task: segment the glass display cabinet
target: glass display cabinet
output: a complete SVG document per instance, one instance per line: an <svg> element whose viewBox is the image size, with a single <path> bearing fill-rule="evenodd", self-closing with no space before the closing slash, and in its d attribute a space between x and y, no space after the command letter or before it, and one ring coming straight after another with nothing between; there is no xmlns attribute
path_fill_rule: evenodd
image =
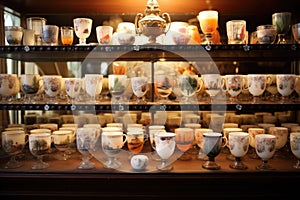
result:
<svg viewBox="0 0 300 200"><path fill-rule="evenodd" d="M289 133L294 131L288 125L300 123L299 114L300 107L299 94L294 90L289 96L289 102L281 102L282 94L277 92L274 97L266 89L257 103L252 101L253 95L244 87L237 99L232 100L226 90L226 75L235 74L243 75L244 82L248 74L265 75L268 80L275 74L299 74L300 60L300 45L294 41L287 44L228 44L223 42L225 33L223 26L220 30L222 44L186 44L182 45L168 44L100 45L96 44L63 46L25 45L14 46L1 44L0 49L0 59L5 63L7 59L18 63L12 71L19 75L24 74L29 63L47 64L52 63L68 63L71 76L83 78L85 74L101 74L107 79L113 72L113 63L119 61L127 62L127 75L132 78L142 73L149 78L148 85L149 89L145 96L146 103L136 103L136 98L130 87L120 103L112 103L110 91L99 96L95 104L83 92L77 101L69 101L66 93L57 96L57 102L49 102L42 96L34 102L24 102L22 92L17 93L15 98L9 100L3 94L0 105L2 133L7 128L19 124L26 125L29 134L40 125L49 123L58 125L76 123L80 125L99 123L103 129L108 123L122 123L124 130L129 124L139 123L146 127L146 141L142 150L137 154L146 155L148 159L147 166L144 170L135 170L132 163L132 154L128 151L129 146L124 145L116 158L122 163L117 169L105 167L107 155L103 153L102 144L103 140L102 136L96 143L94 148L89 150L90 160L95 164L92 169L78 169L83 157L77 149L78 140L73 142L71 158L66 160L60 160L56 157L60 152L51 143L51 152L42 159L50 165L44 169L31 169L36 159L31 153L27 141L21 154L17 155L17 160L23 163L21 167L10 169L4 167L10 158L1 145L0 170L0 196L4 198L18 197L35 199L48 197L70 199L83 199L95 197L114 198L136 198L151 199L160 197L177 198L251 198L274 197L290 198L297 194L295 184L300 178L300 171L294 166L298 161L291 151L289 137L283 148L276 150L284 155L267 160L274 170L258 170L257 168L263 161L259 158L251 158L254 148L250 146L248 152L241 158L247 169L241 170L230 167L234 161L229 156L228 149L225 145L213 160L221 167L213 170L203 167L208 158L199 154L201 148L195 142L187 152L192 158L183 160L183 153L177 145L167 164L173 167L168 171L159 170L157 166L161 165L161 160L157 160L148 129L150 125L164 125L168 132L176 132L175 130L188 124L197 124L204 128L211 128L215 132L224 133L224 126L235 123L244 132L248 132L248 128L261 128L268 132L267 125L274 122L274 126L287 126ZM183 93L178 93L174 90L168 97L168 101L161 103L157 96L156 74L163 71L170 77L189 73L198 75L201 87L190 101L183 103L180 99ZM21 12L23 22L28 16L38 15L49 19L50 23L67 24L64 20L68 20L78 16L70 12L60 21L56 21L61 13L59 8L55 13L52 2L47 10L46 6L41 11L30 1L26 1L29 7L20 8L17 1L6 2L0 0L0 5L8 6ZM216 98L208 95L209 89L204 81L204 74L218 74L223 83ZM100 3L112 12L94 15L96 23L100 25L100 19L111 15L115 9L111 3ZM277 2L269 8L270 13L277 11L273 6L282 6L292 12L296 12L292 5L292 1L287 1L284 6ZM189 1L199 11L205 7L202 2L197 6L198 1ZM79 3L71 1L67 4L77 12ZM86 16L96 10L87 7L82 8ZM213 1L213 7L222 8L222 1ZM224 7L227 13L233 12L235 18L238 14L232 8ZM185 14L179 13L170 16L179 19ZM299 14L295 13L294 21L299 20ZM87 1L93 5L101 5L92 1ZM254 4L248 8L253 13ZM112 1L120 4L125 2L121 1ZM229 13L223 18L231 18ZM283 185L288 185L289 189L284 189ZM48 67L58 68L55 64ZM128 15L129 22L133 15ZM188 6L183 9L192 9Z"/></svg>

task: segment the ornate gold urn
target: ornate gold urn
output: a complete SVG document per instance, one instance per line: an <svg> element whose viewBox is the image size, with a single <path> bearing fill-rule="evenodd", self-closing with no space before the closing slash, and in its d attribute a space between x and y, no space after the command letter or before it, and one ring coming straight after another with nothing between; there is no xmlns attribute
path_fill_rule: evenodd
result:
<svg viewBox="0 0 300 200"><path fill-rule="evenodd" d="M140 13L137 14L135 18L135 23L136 29L138 33L148 37L149 44L158 44L155 39L162 34L166 34L169 29L171 21L170 17L168 13L163 13L161 18L160 15L159 17L160 11L159 6L156 0L148 0L144 14Z"/></svg>

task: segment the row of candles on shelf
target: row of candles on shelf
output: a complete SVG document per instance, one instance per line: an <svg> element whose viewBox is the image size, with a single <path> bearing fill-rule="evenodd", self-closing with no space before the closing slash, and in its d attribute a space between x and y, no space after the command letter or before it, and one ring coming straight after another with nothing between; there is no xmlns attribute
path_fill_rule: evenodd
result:
<svg viewBox="0 0 300 200"><path fill-rule="evenodd" d="M188 24L187 22L179 21L170 22L163 34L154 35L157 39L157 41L150 43L146 37L139 33L139 29L135 23L129 22L119 22L117 28L114 33L114 27L107 25L100 25L96 27L97 42L90 44L99 45L117 44L115 45L151 44L220 44L220 35L218 31L218 11L214 10L203 10L197 16L201 30L205 37L201 36L197 26ZM87 45L86 39L90 36L92 29L93 19L89 18L77 18L73 19L73 26L65 26L59 27L56 25L48 25L45 18L37 17L27 18L27 29L17 26L5 26L5 32L6 40L9 45L56 45L60 44L65 45L72 45L74 38L74 31L79 40L79 45ZM292 24L292 13L288 12L279 12L272 14L272 23L257 26L257 30L252 32L249 36L246 27L246 20L242 20L235 19L226 22L226 28L228 44L245 44L249 43L254 44L284 44L293 43L288 39L288 35L291 29L295 43L299 43L300 33L300 23ZM153 28L154 33L155 28L149 26L148 28Z"/></svg>
<svg viewBox="0 0 300 200"><path fill-rule="evenodd" d="M32 165L31 169L44 169L49 167L49 163L43 161L43 156L54 153L57 160L69 160L74 152L79 151L82 155L82 162L76 167L79 169L91 169L95 168L95 163L90 161L91 155L101 162L105 168L125 170L122 162L130 162L131 166L134 170L149 170L147 167L150 162L155 162L155 168L151 170L171 171L173 167L169 159L174 160L190 160L196 149L197 159L204 161L202 168L216 171L222 167L215 162L215 158L222 152L227 155L227 159L232 161L229 168L243 170L249 168L244 162L243 157L248 153L250 158L258 158L262 160L262 164L256 167L257 170L273 170L274 168L268 162L271 158L288 159L292 157L286 152L290 152L299 160L293 167L299 170L300 166L300 139L299 124L295 123L285 123L281 126L257 127L248 128L248 130L244 131L233 123L227 123L228 126L224 126L222 132L217 132L210 128L201 128L201 124L187 124L183 127L176 127L173 132L167 131L164 125L150 125L146 127L142 124L137 123L127 124L126 128L122 123L108 123L105 128L98 124L85 124L81 127L74 123L63 124L59 129L57 124L41 124L39 128L31 129L28 134L22 126L12 126L1 132L2 148L11 157L4 167L8 169L21 167L23 163L16 160L18 154L22 153L28 141L29 149L32 155L36 157L38 161ZM144 154L143 149L146 141L151 143L151 151ZM249 147L252 147L253 152L248 152ZM293 126L299 128L291 131ZM55 150L60 151L55 154Z"/></svg>
<svg viewBox="0 0 300 200"><path fill-rule="evenodd" d="M69 103L88 102L83 97L85 93L90 99L89 103L97 103L99 95L104 95L106 99L109 93L112 97L112 103L116 104L121 103L128 103L133 94L137 97L136 104L146 104L145 95L149 90L151 83L151 78L146 76L136 77L130 77L125 74L126 70L123 62L115 62L116 70L120 74L111 74L106 77L100 74L85 74L84 78L63 78L59 75L45 75L41 76L38 74L21 74L18 78L18 74L0 74L1 85L0 86L0 94L2 98L2 103L14 103L11 97L15 96L19 93L25 94L24 103L34 104L39 101L45 103L45 99L39 100L36 97L45 93L49 104L56 104L59 102L65 102L67 98ZM209 94L212 103L214 100L227 102L227 96L220 94L227 93L229 96L229 101L235 103L242 99L238 97L245 92L251 94L253 103L262 103L261 95L266 91L272 95L267 99L275 102L288 103L292 102L291 94L295 91L300 96L300 76L293 74L249 74L245 75L237 74L229 74L223 76L219 74L204 74L200 76L193 74L180 74L176 75L168 74L156 74L154 78L154 91L160 103L166 103L177 102L185 104L198 102L197 94L203 91ZM173 102L168 99L172 93L177 97ZM281 100L277 98L279 93L281 96Z"/></svg>

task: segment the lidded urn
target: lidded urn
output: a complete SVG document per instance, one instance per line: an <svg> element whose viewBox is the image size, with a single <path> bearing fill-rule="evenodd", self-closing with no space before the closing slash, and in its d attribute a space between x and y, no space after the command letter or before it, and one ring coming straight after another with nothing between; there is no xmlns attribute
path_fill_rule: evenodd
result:
<svg viewBox="0 0 300 200"><path fill-rule="evenodd" d="M135 18L135 23L136 29L138 33L148 37L149 44L158 44L155 39L162 34L166 34L169 29L171 21L170 15L167 13L163 13L160 18L160 12L159 6L156 0L148 0L144 14L140 13L137 14Z"/></svg>

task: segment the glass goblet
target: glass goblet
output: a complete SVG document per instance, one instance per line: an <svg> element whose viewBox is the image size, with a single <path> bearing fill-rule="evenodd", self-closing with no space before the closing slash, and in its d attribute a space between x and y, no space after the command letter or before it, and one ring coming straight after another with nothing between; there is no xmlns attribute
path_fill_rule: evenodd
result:
<svg viewBox="0 0 300 200"><path fill-rule="evenodd" d="M16 160L16 156L21 153L25 146L26 142L26 135L24 131L19 130L17 131L4 131L0 134L2 134L2 148L4 151L5 152L11 156L9 161L5 164L4 168L12 169L15 168L21 167L23 164L20 162Z"/></svg>
<svg viewBox="0 0 300 200"><path fill-rule="evenodd" d="M242 129L237 127L232 127L234 128L228 127L227 128L223 128L223 135L228 141L229 135L229 133L234 132L242 132ZM229 160L235 160L235 156L234 155L230 153L230 148L229 143L226 144L228 145L224 146L228 148L224 148L222 152L228 155L225 157Z"/></svg>
<svg viewBox="0 0 300 200"><path fill-rule="evenodd" d="M197 158L199 160L204 160L206 155L204 154L203 149L203 134L207 132L213 132L213 130L208 128L198 128L196 129L195 130L195 138L197 145L199 148L199 152Z"/></svg>
<svg viewBox="0 0 300 200"><path fill-rule="evenodd" d="M190 160L193 158L186 152L192 147L194 139L194 132L192 128L177 128L175 129L176 139L176 147L183 153L179 158L179 160Z"/></svg>
<svg viewBox="0 0 300 200"><path fill-rule="evenodd" d="M279 127L273 126L275 127L269 127L268 133L277 137L276 138L275 152L273 157L275 158L279 158L283 159L286 158L287 154L286 156L283 151L281 151L285 146L287 143L288 139L289 131L287 127Z"/></svg>
<svg viewBox="0 0 300 200"><path fill-rule="evenodd" d="M121 166L121 162L120 162L116 159L116 155L120 153L122 148L126 142L127 140L127 135L120 131L118 132L102 132L101 136L102 144L102 148L104 153L108 156L108 160L104 163L104 167L109 168L117 169L118 168Z"/></svg>
<svg viewBox="0 0 300 200"><path fill-rule="evenodd" d="M92 24L93 20L88 18L75 18L74 20L73 18L74 30L76 35L79 39L79 44L77 45L86 45L86 39L90 36L92 27Z"/></svg>
<svg viewBox="0 0 300 200"><path fill-rule="evenodd" d="M168 98L170 94L171 94L173 90L174 80L174 76L165 74L156 74L154 78L154 89L155 93L160 99L159 103L160 102L162 104L168 103Z"/></svg>
<svg viewBox="0 0 300 200"><path fill-rule="evenodd" d="M211 102L216 99L217 96L221 91L224 85L224 82L220 74L203 74L202 76L203 80L204 88L205 86L205 91L209 94Z"/></svg>
<svg viewBox="0 0 300 200"><path fill-rule="evenodd" d="M95 167L95 163L91 162L90 159L90 151L94 151L96 143L99 137L99 133L97 130L97 128L89 127L81 127L77 129L76 133L76 137L77 149L82 155L82 162L76 167L79 169L91 169Z"/></svg>
<svg viewBox="0 0 300 200"><path fill-rule="evenodd" d="M145 141L145 134L143 128L129 128L131 129L127 129L127 147L131 155L130 154L130 159L135 154L136 154L140 153L143 149Z"/></svg>
<svg viewBox="0 0 300 200"><path fill-rule="evenodd" d="M297 161L293 166L293 168L300 169L300 132L291 132L290 135L290 147L293 154L297 159Z"/></svg>
<svg viewBox="0 0 300 200"><path fill-rule="evenodd" d="M144 98L145 95L149 89L148 84L148 78L146 77L135 77L131 78L131 80L133 93L137 96L137 99L136 104L145 104L146 102Z"/></svg>
<svg viewBox="0 0 300 200"><path fill-rule="evenodd" d="M62 81L62 76L58 75L44 75L43 77L42 75L44 90L45 92L49 97L50 98L48 102L47 103L57 104L56 98L60 92L61 91Z"/></svg>
<svg viewBox="0 0 300 200"><path fill-rule="evenodd" d="M243 132L230 132L228 138L229 148L231 153L235 158L235 159L234 163L230 164L230 168L243 170L249 168L243 163L241 158L246 155L247 152L249 147L249 133Z"/></svg>
<svg viewBox="0 0 300 200"><path fill-rule="evenodd" d="M97 26L96 28L96 32L97 40L100 45L110 45L112 41L113 29L113 27L111 26Z"/></svg>
<svg viewBox="0 0 300 200"><path fill-rule="evenodd" d="M255 147L255 139L256 135L261 134L265 134L265 129L263 128L259 128L251 127L253 128L248 128L249 138L249 144L251 148L252 152L251 150L249 154L248 155L249 157L253 159L257 159L259 158L256 152Z"/></svg>
<svg viewBox="0 0 300 200"><path fill-rule="evenodd" d="M271 94L270 98L267 98L271 101L277 101L276 95L278 94L277 86L276 81L276 74L267 74L266 90L268 92Z"/></svg>
<svg viewBox="0 0 300 200"><path fill-rule="evenodd" d="M136 33L136 28L134 23L128 22L122 22L118 24L116 32L117 34L118 43L121 45L133 45L135 41Z"/></svg>
<svg viewBox="0 0 300 200"><path fill-rule="evenodd" d="M184 123L184 127L187 128L191 128L193 131L194 136L193 136L194 138L192 144L192 148L190 148L187 152L188 154L193 155L198 155L199 151L199 150L195 136L196 129L197 129L201 128L201 124L198 122L194 122L190 123Z"/></svg>
<svg viewBox="0 0 300 200"><path fill-rule="evenodd" d="M293 24L292 27L293 38L294 38L296 44L300 44L300 23L295 23L297 24Z"/></svg>
<svg viewBox="0 0 300 200"><path fill-rule="evenodd" d="M118 74L125 75L127 71L127 62L123 61L115 61L112 63L113 69L113 74Z"/></svg>
<svg viewBox="0 0 300 200"><path fill-rule="evenodd" d="M72 141L72 137L73 131L71 130L60 130L62 129L55 131L52 133L53 139L53 143L56 149L63 153L56 158L59 160L66 160L70 159L71 156L67 153L69 149L70 145Z"/></svg>
<svg viewBox="0 0 300 200"><path fill-rule="evenodd" d="M0 74L0 83L1 81L0 90L0 94L2 98L2 103L6 104L9 103L13 103L14 99L12 97L18 93L20 89L20 82L18 77L17 74Z"/></svg>
<svg viewBox="0 0 300 200"><path fill-rule="evenodd" d="M206 39L204 43L202 44L206 44L209 45L213 44L212 38L213 34L217 29L218 25L218 12L214 10L205 10L198 13L200 14L197 17L199 21L201 29L204 34Z"/></svg>
<svg viewBox="0 0 300 200"><path fill-rule="evenodd" d="M291 103L290 99L289 101L289 96L291 95L294 90L295 86L296 75L294 74L277 74L276 77L277 88L278 92L282 95L282 99L281 103Z"/></svg>
<svg viewBox="0 0 300 200"><path fill-rule="evenodd" d="M85 85L85 89L87 93L90 97L90 102L92 103L96 103L96 96L100 95L102 89L102 85L103 75L97 74L85 74L85 79L84 77Z"/></svg>
<svg viewBox="0 0 300 200"><path fill-rule="evenodd" d="M261 170L263 171L268 170L272 170L274 169L270 164L269 166L268 160L273 157L276 147L275 149L276 141L276 136L269 134L259 134L255 136L255 147L257 155L261 158L262 162L262 164L256 167L257 170Z"/></svg>
<svg viewBox="0 0 300 200"><path fill-rule="evenodd" d="M296 75L295 82L295 88L294 89L298 96L298 98L294 100L297 102L299 102L300 100L300 75Z"/></svg>
<svg viewBox="0 0 300 200"><path fill-rule="evenodd" d="M208 156L208 160L202 165L203 168L211 170L218 170L222 167L215 162L215 157L218 156L221 151L221 148L225 146L227 143L227 139L224 137L222 137L222 134L217 132L207 132L203 134L203 152ZM223 145L222 142L224 138L225 143Z"/></svg>
<svg viewBox="0 0 300 200"><path fill-rule="evenodd" d="M73 44L74 32L74 30L72 26L64 26L60 27L60 29L61 41L62 45L67 46L69 46Z"/></svg>
<svg viewBox="0 0 300 200"><path fill-rule="evenodd" d="M103 100L108 100L111 98L108 96L109 92L108 81L108 77L103 77L102 84L102 89L100 95L101 96L100 99Z"/></svg>
<svg viewBox="0 0 300 200"><path fill-rule="evenodd" d="M113 98L112 102L115 104L117 104L121 103L121 97L125 92L126 91L128 86L129 86L130 80L127 76L128 75L123 75L112 74L108 75L108 84L109 90Z"/></svg>
<svg viewBox="0 0 300 200"><path fill-rule="evenodd" d="M171 36L174 43L175 44L181 45L185 45L188 44L191 39L191 35L188 28L189 24L185 22L178 21L176 22L171 22L170 28L169 32L171 32Z"/></svg>
<svg viewBox="0 0 300 200"><path fill-rule="evenodd" d="M289 12L278 12L280 13L276 13L272 14L272 24L276 26L277 33L278 37L277 44L286 44L288 43L286 40L287 35L291 27L291 15L293 15Z"/></svg>
<svg viewBox="0 0 300 200"><path fill-rule="evenodd" d="M260 96L262 95L266 88L266 75L264 74L248 74L248 87L250 94L254 95L253 96L253 100L252 102L253 104L261 102L260 101Z"/></svg>
<svg viewBox="0 0 300 200"><path fill-rule="evenodd" d="M73 153L77 152L76 141L76 131L78 127L78 124L72 123L65 123L67 124L62 124L62 128L61 126L58 130L63 131L72 131L72 133L70 139L70 144L67 150L66 149L66 154L71 155Z"/></svg>
<svg viewBox="0 0 300 200"><path fill-rule="evenodd" d="M72 103L75 102L77 97L79 96L81 88L82 88L82 79L80 78L64 78L65 84L66 92L69 98L68 101L68 103Z"/></svg>
<svg viewBox="0 0 300 200"><path fill-rule="evenodd" d="M196 93L200 91L202 87L202 83L201 79L198 78L198 75L179 75L178 80L178 84L179 88L182 93L183 97L181 100L183 101L183 103L187 104L191 103L190 101L193 96L196 100L197 98L195 95Z"/></svg>
<svg viewBox="0 0 300 200"><path fill-rule="evenodd" d="M32 165L31 169L44 169L49 167L49 164L43 161L43 157L47 154L50 153L51 147L51 133L37 133L35 134L30 134L29 137L29 149L32 155L35 155L33 156L37 157L37 162L33 165Z"/></svg>
<svg viewBox="0 0 300 200"><path fill-rule="evenodd" d="M38 92L39 88L40 88L42 79L41 79L39 74L22 74L20 75L21 85L21 89L25 94L26 98L24 103L33 104L35 103L34 98L33 100L34 95Z"/></svg>
<svg viewBox="0 0 300 200"><path fill-rule="evenodd" d="M151 155L154 160L159 161L161 160L159 156L157 155L155 141L155 135L161 133L161 132L165 133L166 132L165 127L164 125L150 125L149 127L148 125L148 130L150 142L151 146L153 151L151 151Z"/></svg>
<svg viewBox="0 0 300 200"><path fill-rule="evenodd" d="M161 171L170 171L174 168L173 167L172 165L168 165L168 159L171 157L175 150L176 144L176 139L175 141L176 133L166 132L164 133L162 132L155 135L155 141L157 154L159 155L162 160L161 165L157 166L157 169Z"/></svg>
<svg viewBox="0 0 300 200"><path fill-rule="evenodd" d="M226 85L226 89L230 96L230 102L232 103L236 103L237 101L238 95L242 92L243 88L243 75L235 74L233 75L225 75Z"/></svg>

